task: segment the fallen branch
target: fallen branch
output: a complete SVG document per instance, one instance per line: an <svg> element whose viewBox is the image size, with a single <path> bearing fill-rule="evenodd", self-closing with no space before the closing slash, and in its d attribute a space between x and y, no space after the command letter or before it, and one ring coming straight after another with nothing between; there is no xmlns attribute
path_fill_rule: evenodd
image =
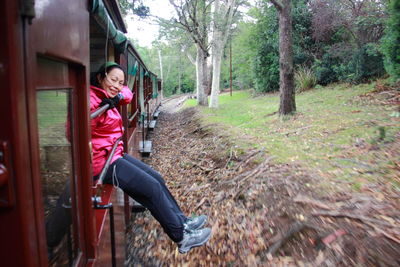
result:
<svg viewBox="0 0 400 267"><path fill-rule="evenodd" d="M379 228L375 225L374 225L371 223L366 222L366 224L370 225L372 227L378 232L382 234L386 237L398 243L399 244L400 244L400 240L387 232L380 228Z"/></svg>
<svg viewBox="0 0 400 267"><path fill-rule="evenodd" d="M236 188L237 188L236 192L233 192L232 195L235 200L241 195L241 193L249 189L253 184L254 183L249 182L247 185L247 186L242 187L243 182L248 180L251 179L249 178L254 179L264 172L268 169L268 167L267 163L269 160L267 159L261 166L255 169L256 170L252 172L248 175L242 179L238 181Z"/></svg>
<svg viewBox="0 0 400 267"><path fill-rule="evenodd" d="M253 158L259 154L265 152L262 150L256 150L256 151L250 154L244 159L243 158L242 162L233 170L236 171L242 166L246 164Z"/></svg>
<svg viewBox="0 0 400 267"><path fill-rule="evenodd" d="M267 256L268 258L272 258L272 257L285 243L296 234L306 228L312 229L317 231L320 230L320 229L308 223L304 222L296 222L291 225L291 226L287 233L280 239L270 246L267 252Z"/></svg>
<svg viewBox="0 0 400 267"><path fill-rule="evenodd" d="M316 212L311 214L314 216L322 216L341 217L345 217L358 220L368 225L374 229L376 231L382 234L386 237L400 244L400 240L396 237L384 230L378 227L376 224L383 226L393 227L394 226L388 223L385 223L382 221L364 216L360 215L355 215L346 213L334 212Z"/></svg>
<svg viewBox="0 0 400 267"><path fill-rule="evenodd" d="M231 146L230 151L230 155L224 167L225 170L229 164L230 160L231 161L233 154L233 150Z"/></svg>
<svg viewBox="0 0 400 267"><path fill-rule="evenodd" d="M299 132L314 126L315 125L307 125L309 126L302 127L295 130L283 133L281 134L284 135L289 136L291 134L298 134L298 132Z"/></svg>
<svg viewBox="0 0 400 267"><path fill-rule="evenodd" d="M319 212L313 212L312 215L315 216L321 216L340 217L345 217L361 221L365 223L366 222L374 223L379 225L393 227L391 224L383 222L383 221L371 218L361 215L352 214L339 212L335 211L327 212L321 211L317 211Z"/></svg>
<svg viewBox="0 0 400 267"><path fill-rule="evenodd" d="M208 168L201 165L195 162L191 161L190 162L192 165L193 166L197 167L204 171L205 172L210 172L214 170L215 169L217 168Z"/></svg>
<svg viewBox="0 0 400 267"><path fill-rule="evenodd" d="M327 205L320 201L312 199L306 196L299 194L294 198L294 202L299 203L304 203L313 205L326 210L330 210L331 208Z"/></svg>

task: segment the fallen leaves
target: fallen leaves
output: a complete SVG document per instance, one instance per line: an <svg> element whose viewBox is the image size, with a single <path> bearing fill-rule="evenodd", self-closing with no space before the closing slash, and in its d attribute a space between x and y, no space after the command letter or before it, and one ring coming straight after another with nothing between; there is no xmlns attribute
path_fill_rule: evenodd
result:
<svg viewBox="0 0 400 267"><path fill-rule="evenodd" d="M133 222L129 246L130 265L158 266L319 266L328 261L333 264L353 265L353 257L369 257L371 251L361 249L370 234L389 235L397 239L396 231L387 232L385 227L393 227L399 224L399 214L389 213L400 209L397 203L375 212L374 217L358 217L354 214L355 210L369 214L379 205L388 201L388 195L383 193L374 195L376 191L366 192L360 197L345 194L320 198L314 192L318 180L296 165L280 164L271 164L271 158L261 150L254 150L239 154L228 140L213 131L211 126L200 126L196 118L195 110L191 109L177 114L162 114L153 142L156 153L147 161L163 175L171 191L186 214L206 214L209 218L208 227L212 227L212 237L206 245L192 250L183 256L178 252L175 244L170 241L157 222L147 213L136 215ZM334 216L338 209L346 209L348 220ZM322 251L316 250L317 240L320 240L329 247ZM357 254L351 255L346 248L355 245ZM397 194L395 192L390 203L395 203ZM363 221L380 227L372 228ZM319 212L320 216L312 216L312 212ZM357 251L366 251L366 256ZM314 211L315 207L325 211Z"/></svg>

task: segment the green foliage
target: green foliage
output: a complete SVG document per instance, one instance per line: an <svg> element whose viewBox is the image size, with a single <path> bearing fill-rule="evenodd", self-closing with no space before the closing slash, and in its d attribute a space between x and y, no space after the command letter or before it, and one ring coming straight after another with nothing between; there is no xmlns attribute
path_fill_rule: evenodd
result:
<svg viewBox="0 0 400 267"><path fill-rule="evenodd" d="M125 17L130 14L133 14L139 17L143 18L148 17L150 12L149 8L145 4L144 6L143 0L118 0L120 7L121 12L124 17Z"/></svg>
<svg viewBox="0 0 400 267"><path fill-rule="evenodd" d="M259 15L254 38L256 45L256 51L253 68L254 69L255 89L259 92L269 92L279 90L279 42L278 17L276 9L266 0L263 9ZM302 0L294 0L292 12L293 20L293 49L294 53L293 58L295 65L311 65L314 57L313 53L316 45L312 37L312 15L307 5L308 1Z"/></svg>
<svg viewBox="0 0 400 267"><path fill-rule="evenodd" d="M254 39L253 39L255 28L255 23L251 22L245 22L243 21L238 23L237 29L232 37L232 65L233 87L235 89L248 89L253 88L254 84L254 74L251 68L255 56ZM229 70L229 49L230 43L229 39L225 49L225 56L223 60L221 71L221 79L224 83L224 87L227 88L229 87L229 81L230 77Z"/></svg>
<svg viewBox="0 0 400 267"><path fill-rule="evenodd" d="M355 83L365 82L365 81L382 76L385 73L383 63L383 55L379 52L377 44L371 43L367 43L360 48L356 49L351 46L344 44L329 47L320 60L317 59L314 64L315 73L319 84L326 85L334 82L341 81Z"/></svg>
<svg viewBox="0 0 400 267"><path fill-rule="evenodd" d="M255 86L255 90L259 92L269 92L279 90L279 46L278 25L276 9L272 6L265 5L265 7L259 15L259 19L252 39L253 39L256 45L256 52L253 63L253 69Z"/></svg>
<svg viewBox="0 0 400 267"><path fill-rule="evenodd" d="M302 66L296 70L294 78L295 80L296 89L298 92L302 92L306 91L315 87L317 83L317 79L312 69Z"/></svg>
<svg viewBox="0 0 400 267"><path fill-rule="evenodd" d="M355 51L354 55L349 63L349 74L345 77L341 78L341 80L357 83L363 82L368 80L372 78L376 78L381 76L385 73L384 69L383 60L383 55L379 52L377 44L371 43L367 43L359 49Z"/></svg>
<svg viewBox="0 0 400 267"><path fill-rule="evenodd" d="M382 44L382 48L385 55L385 66L386 70L395 80L400 78L400 0L391 0L389 6L388 11L390 16L387 22L387 26L384 38Z"/></svg>
<svg viewBox="0 0 400 267"><path fill-rule="evenodd" d="M136 48L142 59L148 68L160 78L161 78L158 51L161 51L163 66L163 80L164 96L169 96L178 93L179 76L181 80L181 93L195 92L195 66L191 63L186 56L180 49L180 45L176 45L176 43L171 42L168 44L155 42L151 48L147 47L142 47L137 44L137 42L133 41Z"/></svg>

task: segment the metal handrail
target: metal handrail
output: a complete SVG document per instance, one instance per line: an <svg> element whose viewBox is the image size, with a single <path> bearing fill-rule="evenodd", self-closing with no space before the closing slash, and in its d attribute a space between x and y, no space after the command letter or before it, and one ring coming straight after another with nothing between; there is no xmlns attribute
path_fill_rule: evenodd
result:
<svg viewBox="0 0 400 267"><path fill-rule="evenodd" d="M122 139L122 137L119 137L114 144L110 153L102 170L99 176L99 180L102 184L105 175L106 175L108 169L111 161L115 153L116 149L117 148L119 143Z"/></svg>
<svg viewBox="0 0 400 267"><path fill-rule="evenodd" d="M108 104L106 104L100 107L90 114L90 118L93 119L104 113L109 107L110 105Z"/></svg>
<svg viewBox="0 0 400 267"><path fill-rule="evenodd" d="M138 108L135 113L133 115L128 118L129 124L129 126L137 115L138 113Z"/></svg>

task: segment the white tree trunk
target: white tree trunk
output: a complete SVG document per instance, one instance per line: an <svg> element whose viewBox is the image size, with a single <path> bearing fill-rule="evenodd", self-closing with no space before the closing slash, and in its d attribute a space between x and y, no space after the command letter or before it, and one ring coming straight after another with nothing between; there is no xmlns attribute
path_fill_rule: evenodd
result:
<svg viewBox="0 0 400 267"><path fill-rule="evenodd" d="M161 50L158 50L159 61L160 67L160 72L161 86L162 90L161 91L161 101L164 97L163 90L163 66L162 61Z"/></svg>
<svg viewBox="0 0 400 267"><path fill-rule="evenodd" d="M212 60L212 74L213 72L212 81L212 87L209 106L211 108L218 108L219 103L218 102L219 93L220 89L220 78L221 66L222 54L223 46L221 38L221 33L217 30L218 31L214 31L214 35L215 39L214 40Z"/></svg>
<svg viewBox="0 0 400 267"><path fill-rule="evenodd" d="M205 71L207 66L206 61L206 56L203 50L199 47L197 47L196 68L196 81L197 97L197 101L198 105L208 106L208 101L207 96L205 93L206 85L207 83L205 77L206 79Z"/></svg>
<svg viewBox="0 0 400 267"><path fill-rule="evenodd" d="M210 101L209 108L218 108L218 100L220 88L220 77L222 56L225 45L228 37L230 33L235 7L238 3L234 0L226 0L228 1L215 0L214 3L213 31L213 35L212 50L213 51L212 58L213 67L212 74L212 85Z"/></svg>

